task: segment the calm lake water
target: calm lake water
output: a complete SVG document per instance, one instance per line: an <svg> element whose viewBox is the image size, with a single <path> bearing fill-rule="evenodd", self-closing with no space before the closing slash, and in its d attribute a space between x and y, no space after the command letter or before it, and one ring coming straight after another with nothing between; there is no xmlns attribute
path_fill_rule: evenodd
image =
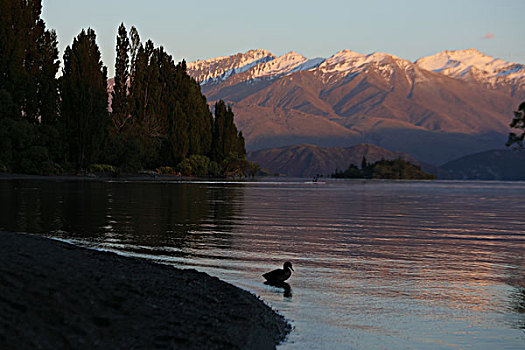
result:
<svg viewBox="0 0 525 350"><path fill-rule="evenodd" d="M390 182L332 181L316 184L300 180L234 183L194 182L126 182L5 180L0 180L0 230L38 233L69 240L85 246L114 251L207 272L254 293L289 319L295 328L281 349L525 349L525 183L495 182ZM284 260L292 260L295 271L289 282L291 288L288 292L263 284L262 273L281 266Z"/></svg>

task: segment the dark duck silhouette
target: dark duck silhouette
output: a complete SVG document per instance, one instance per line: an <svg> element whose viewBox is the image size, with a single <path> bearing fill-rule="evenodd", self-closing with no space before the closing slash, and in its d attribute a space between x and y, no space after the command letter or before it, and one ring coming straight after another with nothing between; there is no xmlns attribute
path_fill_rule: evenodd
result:
<svg viewBox="0 0 525 350"><path fill-rule="evenodd" d="M283 269L277 269L266 273L262 275L267 281L268 283L273 284L281 284L291 276L293 270L291 262L288 261L283 264Z"/></svg>

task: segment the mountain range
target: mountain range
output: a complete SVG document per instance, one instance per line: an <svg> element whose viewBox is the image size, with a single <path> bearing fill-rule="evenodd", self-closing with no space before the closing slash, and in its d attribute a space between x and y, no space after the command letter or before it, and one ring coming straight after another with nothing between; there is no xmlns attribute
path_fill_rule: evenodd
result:
<svg viewBox="0 0 525 350"><path fill-rule="evenodd" d="M232 105L236 123L245 136L247 149L252 151L307 143L327 147L348 147L364 143L376 145L394 152L406 153L423 162L439 165L466 155L497 148L503 148L508 134L512 112L525 97L525 66L493 58L473 49L441 52L412 62L386 53L361 54L348 50L343 50L328 58L309 59L293 51L279 57L268 51L260 49L234 55L187 63L187 72L198 81L210 104L220 99Z"/></svg>
<svg viewBox="0 0 525 350"><path fill-rule="evenodd" d="M472 179L481 180L504 180L506 181L525 180L525 152L521 152L514 150L490 150L466 156L447 163L441 166L438 173L438 177L449 179L472 180Z"/></svg>
<svg viewBox="0 0 525 350"><path fill-rule="evenodd" d="M435 166L418 160L407 153L393 152L374 145L360 144L349 147L324 147L307 144L302 144L248 152L248 159L257 163L262 167L270 170L274 173L283 174L294 177L313 177L317 175L329 176L337 170L341 171L347 169L350 163L360 167L364 157L368 163L373 163L382 159L391 160L399 158L403 159L419 166L426 172L433 174L439 179L466 180L525 180L525 153L514 150L490 150L468 155L439 166Z"/></svg>
<svg viewBox="0 0 525 350"><path fill-rule="evenodd" d="M341 171L347 169L351 163L360 167L364 157L368 163L373 163L382 159L394 159L401 158L419 166L421 163L410 155L386 150L374 145L360 144L349 147L323 147L315 145L305 144L295 145L249 152L248 159L274 172L288 175L294 177L313 177L317 175L329 176L337 170Z"/></svg>

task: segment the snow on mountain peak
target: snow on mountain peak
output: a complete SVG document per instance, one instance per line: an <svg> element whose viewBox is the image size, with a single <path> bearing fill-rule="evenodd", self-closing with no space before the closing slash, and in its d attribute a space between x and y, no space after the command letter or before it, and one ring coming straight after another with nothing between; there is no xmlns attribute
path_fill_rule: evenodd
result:
<svg viewBox="0 0 525 350"><path fill-rule="evenodd" d="M353 73L362 71L368 64L375 63L384 63L392 60L401 61L406 61L389 54L377 52L367 55L358 53L345 49L338 52L323 62L319 67L321 72L325 74L340 72L341 73ZM411 64L407 60L404 65Z"/></svg>
<svg viewBox="0 0 525 350"><path fill-rule="evenodd" d="M269 51L262 49L258 49L254 50L250 50L244 53L239 53L232 56L222 56L205 60L198 60L187 64L188 74L198 81L203 83L211 79L226 78L232 74L243 72L248 70L257 64L275 59L275 56Z"/></svg>
<svg viewBox="0 0 525 350"><path fill-rule="evenodd" d="M221 56L204 60L199 60L192 62L188 63L187 66L190 69L194 69L201 66L206 65L213 65L219 63L223 63L226 61L237 61L237 63L241 63L253 61L268 56L273 56L272 52L262 49L253 49L243 53L237 53L236 55L228 56Z"/></svg>
<svg viewBox="0 0 525 350"><path fill-rule="evenodd" d="M238 78L242 81L254 79L271 79L301 71L312 71L323 76L323 81L335 81L340 78L353 74L359 74L372 67L387 80L391 78L398 67L405 70L413 79L425 79L424 71L433 71L454 78L479 83L489 88L511 87L512 93L525 89L525 65L507 62L503 60L489 56L475 49L442 51L431 56L420 58L414 63L386 53L376 52L369 54L363 54L346 49L340 51L326 59L322 58L308 59L299 53L291 51L281 56L277 57L267 50L257 49L229 56L225 56L191 62L187 64L189 74L202 84L223 81L232 76L245 73Z"/></svg>
<svg viewBox="0 0 525 350"><path fill-rule="evenodd" d="M422 68L425 69L444 73L444 74L456 77L463 75L473 68L490 75L499 73L503 69L512 64L503 60L494 58L490 56L486 55L475 49L465 49L467 50L443 51L431 56L425 57L417 60L415 63Z"/></svg>
<svg viewBox="0 0 525 350"><path fill-rule="evenodd" d="M336 59L345 59L355 57L361 57L366 55L352 51L348 49L344 49L340 51L331 56L331 58Z"/></svg>
<svg viewBox="0 0 525 350"><path fill-rule="evenodd" d="M286 57L286 59L293 59L298 58L300 59L305 57L298 53L295 52L295 51L291 51L282 56L280 57Z"/></svg>
<svg viewBox="0 0 525 350"><path fill-rule="evenodd" d="M251 78L255 78L275 76L279 76L288 73L293 70L300 65L309 60L301 55L295 52L291 51L286 54L267 62L261 63L255 66L250 70L250 74Z"/></svg>
<svg viewBox="0 0 525 350"><path fill-rule="evenodd" d="M525 65L507 62L501 59L489 56L475 49L465 49L467 50L442 51L434 55L418 59L415 63L420 67L427 70L438 72L451 77L469 80L478 81L492 87L511 84L519 87L525 85Z"/></svg>

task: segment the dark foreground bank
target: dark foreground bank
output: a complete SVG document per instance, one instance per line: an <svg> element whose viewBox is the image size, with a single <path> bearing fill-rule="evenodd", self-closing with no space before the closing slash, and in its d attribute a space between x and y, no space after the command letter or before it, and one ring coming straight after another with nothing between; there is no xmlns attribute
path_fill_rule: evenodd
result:
<svg viewBox="0 0 525 350"><path fill-rule="evenodd" d="M290 329L286 321L253 295L234 286L194 270L182 270L137 259L82 248L37 236L0 232L0 349L56 349L61 348L84 349L143 349L160 348L203 349L238 348L259 349L274 348L285 336Z"/></svg>

